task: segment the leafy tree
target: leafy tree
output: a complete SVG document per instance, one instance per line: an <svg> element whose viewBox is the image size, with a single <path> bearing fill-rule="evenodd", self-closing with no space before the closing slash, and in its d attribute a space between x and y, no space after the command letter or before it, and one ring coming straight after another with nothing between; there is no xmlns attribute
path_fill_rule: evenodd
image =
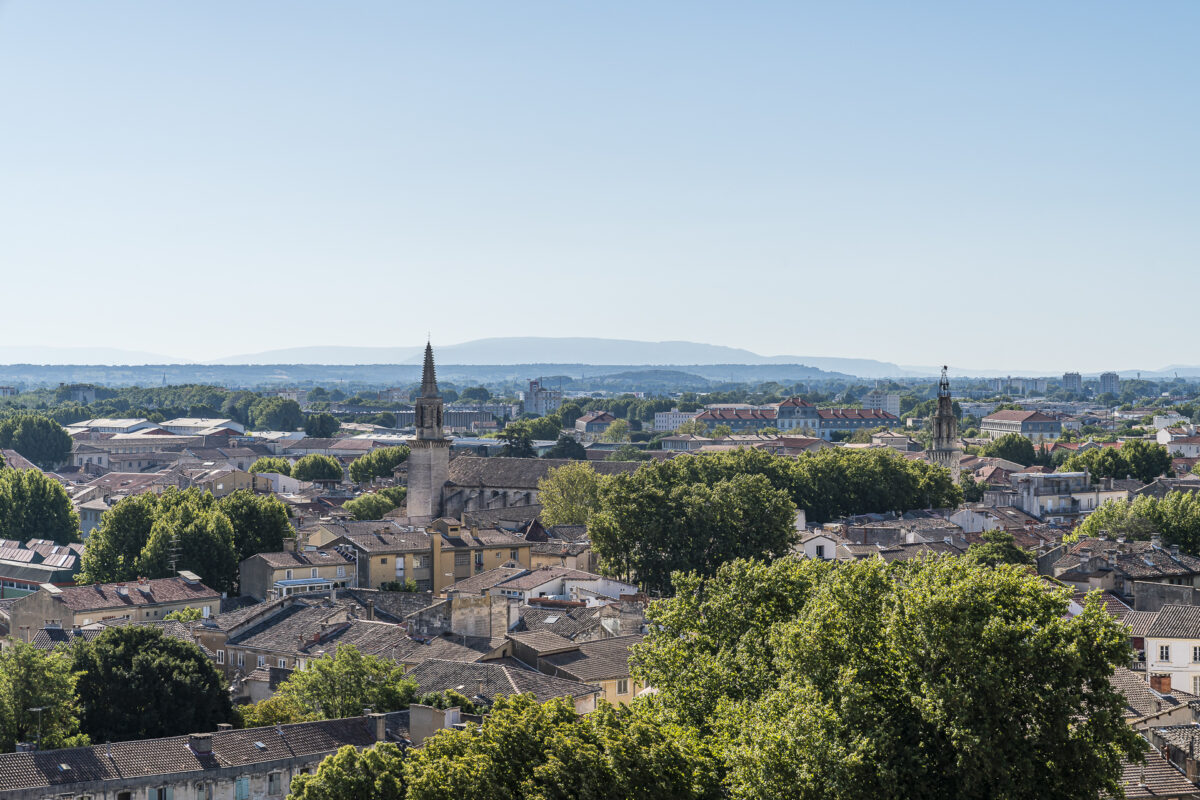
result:
<svg viewBox="0 0 1200 800"><path fill-rule="evenodd" d="M380 713L406 709L415 695L416 683L404 677L404 669L391 661L362 653L352 646L343 645L332 654L310 662L307 669L295 672L279 687L278 694L282 696L281 703L290 703L306 714L328 719L360 715L366 706Z"/></svg>
<svg viewBox="0 0 1200 800"><path fill-rule="evenodd" d="M28 643L13 640L6 649L0 650L0 752L12 752L17 742L40 742L41 748L45 750L88 745L88 737L79 733L78 707L75 698L76 675L72 671L71 658L61 650L42 651ZM32 708L42 708L36 713Z"/></svg>
<svg viewBox="0 0 1200 800"><path fill-rule="evenodd" d="M350 464L349 471L350 477L353 482L359 484L367 483L376 478L391 478L395 469L410 456L410 449L406 446L395 446L375 449L357 458Z"/></svg>
<svg viewBox="0 0 1200 800"><path fill-rule="evenodd" d="M278 457L263 456L258 458L249 468L249 473L276 473L286 476L291 476L291 464L286 458Z"/></svg>
<svg viewBox="0 0 1200 800"><path fill-rule="evenodd" d="M341 465L334 457L318 454L309 454L299 459L292 467L292 477L302 481L340 481L343 477L343 470Z"/></svg>
<svg viewBox="0 0 1200 800"><path fill-rule="evenodd" d="M959 483L959 487L962 492L963 501L967 503L977 503L983 500L987 488L987 484L980 481L976 481L970 473L964 471L960 474Z"/></svg>
<svg viewBox="0 0 1200 800"><path fill-rule="evenodd" d="M613 475L601 483L598 508L589 518L589 532L592 543L606 570L635 579L649 592L663 593L670 589L671 573L682 570L711 576L723 562L742 557L778 557L787 552L796 538L795 507L784 492L774 488L763 475L738 475L711 484L677 481L670 471L659 468L671 462L651 462L633 474Z"/></svg>
<svg viewBox="0 0 1200 800"><path fill-rule="evenodd" d="M966 561L992 567L1003 564L1028 565L1034 563L1034 556L1015 544L1013 535L1003 530L991 530L981 533L981 542L970 545L965 556Z"/></svg>
<svg viewBox="0 0 1200 800"><path fill-rule="evenodd" d="M486 712L486 708L482 703L478 706L471 699L451 688L440 692L431 692L416 698L415 703L442 709L457 707L465 714L478 714Z"/></svg>
<svg viewBox="0 0 1200 800"><path fill-rule="evenodd" d="M164 620L169 621L191 622L200 620L203 616L201 609L192 607L187 607L180 611L171 612L163 617Z"/></svg>
<svg viewBox="0 0 1200 800"><path fill-rule="evenodd" d="M1071 541L1086 537L1096 537L1103 533L1113 536L1124 536L1132 540L1147 540L1155 533L1161 533L1165 543L1178 545L1187 553L1200 553L1200 498L1190 492L1170 492L1161 501L1149 495L1142 495L1131 500L1112 500L1105 503L1085 518L1065 539Z"/></svg>
<svg viewBox="0 0 1200 800"><path fill-rule="evenodd" d="M680 425L675 432L680 435L684 435L709 436L707 424L701 420L693 419L689 419Z"/></svg>
<svg viewBox="0 0 1200 800"><path fill-rule="evenodd" d="M337 753L323 760L315 773L298 775L292 781L288 800L406 800L405 753L393 743L383 742L361 752L352 745L343 746Z"/></svg>
<svg viewBox="0 0 1200 800"><path fill-rule="evenodd" d="M279 397L265 397L254 401L249 407L248 414L251 427L258 430L294 431L302 426L304 419L300 406L296 401Z"/></svg>
<svg viewBox="0 0 1200 800"><path fill-rule="evenodd" d="M51 469L68 461L70 456L72 441L69 435L59 423L45 416L34 414L23 413L0 420L0 449L12 449L43 469Z"/></svg>
<svg viewBox="0 0 1200 800"><path fill-rule="evenodd" d="M317 715L298 706L292 697L282 695L277 693L257 702L235 708L235 712L240 713L242 726L246 728L262 727L311 721L319 719Z"/></svg>
<svg viewBox="0 0 1200 800"><path fill-rule="evenodd" d="M538 483L538 498L543 507L542 520L545 525L585 525L589 517L599 506L600 487L602 479L587 462L578 462L551 469Z"/></svg>
<svg viewBox="0 0 1200 800"><path fill-rule="evenodd" d="M247 490L238 490L216 501L216 508L228 518L232 526L237 559L238 563L258 553L282 551L285 539L293 538L295 534L289 520L287 506L274 495L259 495Z"/></svg>
<svg viewBox="0 0 1200 800"><path fill-rule="evenodd" d="M629 443L626 443L621 445L606 456L605 461L645 461L652 460L653 456L644 450Z"/></svg>
<svg viewBox="0 0 1200 800"><path fill-rule="evenodd" d="M490 400L492 396L490 392L486 387L480 386L465 388L460 395L460 400L475 402L486 402Z"/></svg>
<svg viewBox="0 0 1200 800"><path fill-rule="evenodd" d="M1032 441L1018 433L1009 433L998 438L984 446L983 455L1012 461L1023 466L1030 466L1036 463L1036 454Z"/></svg>
<svg viewBox="0 0 1200 800"><path fill-rule="evenodd" d="M340 429L341 423L337 418L328 413L318 413L308 415L304 424L306 436L321 438L330 438Z"/></svg>
<svg viewBox="0 0 1200 800"><path fill-rule="evenodd" d="M369 493L344 503L343 508L350 512L354 520L381 520L385 514L397 507L386 497L377 493Z"/></svg>
<svg viewBox="0 0 1200 800"><path fill-rule="evenodd" d="M1091 595L1082 614L1067 618L1070 589L1053 590L1019 566L986 567L951 557L885 564L880 558L839 564L788 558L769 564L745 561L728 563L711 579L678 574L675 597L650 606L650 632L633 657L635 677L659 690L652 702L666 719L693 732L720 754L728 796L737 799L782 796L855 800L878 797L971 800L986 798L1091 798L1119 793L1123 758L1136 758L1142 749L1138 735L1121 719L1126 700L1109 682L1113 669L1131 656L1127 633Z"/></svg>
<svg viewBox="0 0 1200 800"><path fill-rule="evenodd" d="M601 441L614 443L628 441L630 433L630 426L627 420L621 419L616 419L607 427L600 437Z"/></svg>
<svg viewBox="0 0 1200 800"><path fill-rule="evenodd" d="M1125 478L1131 476L1147 483L1170 471L1171 456L1165 447L1156 443L1140 439L1125 441L1120 448L1094 448L1074 453L1061 464L1060 471L1088 471L1094 483L1103 478Z"/></svg>
<svg viewBox="0 0 1200 800"><path fill-rule="evenodd" d="M160 494L145 493L123 499L101 516L100 526L90 535L76 580L80 584L135 580L139 576L154 578L170 577L169 555L174 537L178 537L180 556L177 569L191 570L199 575L207 585L219 591L228 591L236 582L237 554L233 524L215 503L211 494L192 489L181 491L173 487Z"/></svg>
<svg viewBox="0 0 1200 800"><path fill-rule="evenodd" d="M733 433L732 428L726 424L717 424L712 430L710 436L715 439L731 436Z"/></svg>
<svg viewBox="0 0 1200 800"><path fill-rule="evenodd" d="M536 440L546 440L557 439L563 426L559 414L551 414L542 417L529 420L520 420L513 424L522 425L528 429L530 438Z"/></svg>
<svg viewBox="0 0 1200 800"><path fill-rule="evenodd" d="M516 458L535 458L536 454L528 427L517 423L512 423L498 434L498 438L504 441L505 445L501 451L501 456Z"/></svg>
<svg viewBox="0 0 1200 800"><path fill-rule="evenodd" d="M80 541L80 523L79 518L62 484L33 469L21 470L0 467L0 537L24 541L37 538L48 539L61 544Z"/></svg>
<svg viewBox="0 0 1200 800"><path fill-rule="evenodd" d="M576 421L584 413L579 404L573 401L566 401L561 404L557 411L563 428L573 429Z"/></svg>
<svg viewBox="0 0 1200 800"><path fill-rule="evenodd" d="M218 723L230 722L232 715L230 700L222 677L213 664L196 645L166 636L157 627L132 625L107 629L91 642L80 642L74 647L73 668L78 675L77 694L81 710L82 728L93 740L112 741L162 737L215 729Z"/></svg>
<svg viewBox="0 0 1200 800"><path fill-rule="evenodd" d="M499 697L479 731L440 731L411 753L404 769L408 800L548 800L552 798L638 798L642 800L699 800L721 796L697 741L668 726L660 726L628 710L604 704L594 712L580 717L567 699L558 699L539 705L530 695Z"/></svg>
<svg viewBox="0 0 1200 800"><path fill-rule="evenodd" d="M542 457L548 459L564 459L585 460L587 456L587 451L571 434L561 433L554 447L550 448Z"/></svg>

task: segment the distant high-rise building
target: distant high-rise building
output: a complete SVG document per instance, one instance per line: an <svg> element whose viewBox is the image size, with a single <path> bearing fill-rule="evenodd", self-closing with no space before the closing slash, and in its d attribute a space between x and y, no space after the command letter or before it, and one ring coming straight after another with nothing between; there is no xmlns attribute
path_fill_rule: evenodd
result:
<svg viewBox="0 0 1200 800"><path fill-rule="evenodd" d="M1062 377L1062 383L1065 391L1073 393L1082 393L1083 389L1082 375L1077 372L1066 372Z"/></svg>
<svg viewBox="0 0 1200 800"><path fill-rule="evenodd" d="M1118 374L1114 372L1104 372L1099 377L1099 394L1108 394L1119 395L1120 391L1120 379Z"/></svg>
<svg viewBox="0 0 1200 800"><path fill-rule="evenodd" d="M562 402L563 395L561 391L547 389L543 387L540 379L530 381L528 391L523 393L524 407L525 412L540 416L545 416L558 410Z"/></svg>
<svg viewBox="0 0 1200 800"><path fill-rule="evenodd" d="M900 414L900 398L898 394L889 394L878 390L874 390L865 395L862 400L863 409L883 411L898 417Z"/></svg>
<svg viewBox="0 0 1200 800"><path fill-rule="evenodd" d="M944 366L939 385L937 410L932 419L933 442L926 456L930 462L944 467L950 470L955 481L959 478L961 453L958 444L958 420L954 413L948 378L948 368Z"/></svg>

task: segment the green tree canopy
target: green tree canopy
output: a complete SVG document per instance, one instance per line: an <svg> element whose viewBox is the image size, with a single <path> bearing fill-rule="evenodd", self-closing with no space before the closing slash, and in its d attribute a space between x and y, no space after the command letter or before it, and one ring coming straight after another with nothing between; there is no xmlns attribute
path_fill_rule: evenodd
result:
<svg viewBox="0 0 1200 800"><path fill-rule="evenodd" d="M599 507L601 478L587 462L579 462L551 469L538 483L538 498L543 507L541 518L545 525L585 525L590 515Z"/></svg>
<svg viewBox="0 0 1200 800"><path fill-rule="evenodd" d="M460 400L474 402L486 402L492 398L491 392L486 387L480 386L470 387L464 389L460 396Z"/></svg>
<svg viewBox="0 0 1200 800"><path fill-rule="evenodd" d="M88 743L88 737L79 733L78 707L75 698L76 676L72 670L72 661L68 654L58 649L42 651L27 643L14 641L0 652L0 752L12 752L18 742L36 742L39 738L43 750L80 746ZM42 712L34 712L33 708L42 708Z"/></svg>
<svg viewBox="0 0 1200 800"><path fill-rule="evenodd" d="M697 741L671 727L660 726L628 710L604 704L592 713L580 717L567 699L558 699L539 705L529 694L498 698L479 731L441 731L410 753L404 771L408 800L542 800L575 798L661 800L695 800L720 797Z"/></svg>
<svg viewBox="0 0 1200 800"><path fill-rule="evenodd" d="M319 438L330 438L341 428L341 422L331 414L322 412L308 415L304 423L304 429L307 436Z"/></svg>
<svg viewBox="0 0 1200 800"><path fill-rule="evenodd" d="M1143 439L1126 440L1119 448L1094 448L1074 453L1061 464L1060 471L1089 471L1093 481L1097 482L1102 478L1119 478L1133 477L1144 482L1149 482L1169 472L1171 465L1171 457L1166 447Z"/></svg>
<svg viewBox="0 0 1200 800"><path fill-rule="evenodd" d="M984 567L955 557L890 563L875 559L837 564L787 558L770 564L742 561L727 564L712 578L677 575L675 597L651 605L649 635L633 654L634 676L659 690L652 702L667 719L697 733L720 754L728 795L736 800L778 796L856 800L880 797L938 800L1091 798L1119 793L1123 758L1136 756L1142 747L1138 735L1122 720L1126 700L1109 682L1114 667L1130 659L1128 633L1090 596L1081 615L1068 619L1069 589L1053 590L1018 566Z"/></svg>
<svg viewBox="0 0 1200 800"><path fill-rule="evenodd" d="M1032 441L1018 433L1008 433L985 445L983 449L983 455L1012 461L1023 466L1031 466L1036 463L1037 457Z"/></svg>
<svg viewBox="0 0 1200 800"><path fill-rule="evenodd" d="M223 678L208 657L194 644L166 636L156 627L134 625L110 628L90 642L76 643L72 667L78 675L77 692L81 713L83 731L96 741L115 741L161 737L214 730L217 724L231 721L232 709Z"/></svg>
<svg viewBox="0 0 1200 800"><path fill-rule="evenodd" d="M533 458L537 456L533 446L533 439L530 433L528 426L520 424L521 420L510 424L498 434L498 438L504 441L506 445L502 448L501 456L516 458Z"/></svg>
<svg viewBox="0 0 1200 800"><path fill-rule="evenodd" d="M303 425L304 417L299 405L296 401L279 397L263 397L252 402L248 409L249 425L257 430L295 431Z"/></svg>
<svg viewBox="0 0 1200 800"><path fill-rule="evenodd" d="M134 580L139 577L170 577L169 553L174 535L178 537L181 555L176 568L196 572L208 586L219 591L228 591L236 582L237 554L234 529L231 521L216 505L211 494L194 489L182 491L172 487L160 494L145 493L123 499L102 515L99 527L93 531L81 561L81 572L75 577L78 583L101 583Z"/></svg>
<svg viewBox="0 0 1200 800"><path fill-rule="evenodd" d="M302 481L340 481L344 473L341 465L334 457L318 454L309 454L299 459L292 467L292 477Z"/></svg>
<svg viewBox="0 0 1200 800"><path fill-rule="evenodd" d="M628 441L630 437L630 425L628 421L623 419L616 419L607 427L600 437L601 441L613 443Z"/></svg>
<svg viewBox="0 0 1200 800"><path fill-rule="evenodd" d="M258 495L248 490L238 490L218 500L215 505L229 520L232 526L237 561L240 562L258 553L282 551L285 539L293 538L295 534L289 520L287 506L274 495Z"/></svg>
<svg viewBox="0 0 1200 800"><path fill-rule="evenodd" d="M381 520L385 514L397 507L386 496L376 493L369 493L344 503L343 508L351 513L353 519L361 521L366 520Z"/></svg>
<svg viewBox="0 0 1200 800"><path fill-rule="evenodd" d="M0 449L12 449L43 469L52 469L68 461L70 456L72 440L62 426L54 420L38 414L22 413L0 420Z"/></svg>
<svg viewBox="0 0 1200 800"><path fill-rule="evenodd" d="M566 433L561 433L558 438L556 444L542 456L547 459L564 459L583 460L587 458L587 450L574 437Z"/></svg>
<svg viewBox="0 0 1200 800"><path fill-rule="evenodd" d="M1132 540L1149 540L1154 533L1161 533L1164 543L1178 545L1186 553L1200 553L1200 497L1191 492L1170 492L1161 500L1149 495L1141 495L1131 500L1109 500L1083 519L1080 523L1065 539L1071 541L1086 537L1097 537L1103 533L1112 537L1123 536Z"/></svg>
<svg viewBox="0 0 1200 800"><path fill-rule="evenodd" d="M396 467L405 461L410 456L410 449L406 446L395 446L375 449L355 459L349 466L350 479L357 484L367 483L376 478L391 478Z"/></svg>
<svg viewBox="0 0 1200 800"><path fill-rule="evenodd" d="M405 755L396 745L389 742L382 742L361 752L352 745L343 746L337 753L323 760L315 773L298 775L292 781L288 800L406 800Z"/></svg>
<svg viewBox="0 0 1200 800"><path fill-rule="evenodd" d="M264 456L258 458L249 468L249 473L276 473L287 476L291 476L291 464L286 458L278 457Z"/></svg>
<svg viewBox="0 0 1200 800"><path fill-rule="evenodd" d="M1002 564L1029 565L1034 563L1034 557L1016 544L1013 535L1003 530L984 531L980 537L982 541L969 546L964 558L969 562L993 567Z"/></svg>
<svg viewBox="0 0 1200 800"><path fill-rule="evenodd" d="M679 569L712 575L723 562L741 557L777 557L786 553L796 538L795 508L785 492L774 488L764 475L738 475L711 483L678 481L669 470L655 469L671 462L650 462L635 473L611 476L600 485L598 509L589 517L589 538L607 571L635 580L648 591L659 593L669 591L671 574Z"/></svg>
<svg viewBox="0 0 1200 800"><path fill-rule="evenodd" d="M362 653L353 646L342 645L332 654L310 662L305 670L295 671L279 688L280 704L293 706L305 715L329 719L361 715L366 706L379 713L405 709L415 696L416 682L404 677L404 668L388 660Z"/></svg>
<svg viewBox="0 0 1200 800"><path fill-rule="evenodd" d="M31 539L47 539L62 544L80 541L80 523L79 518L62 484L34 469L20 470L0 466L0 538L24 541Z"/></svg>
<svg viewBox="0 0 1200 800"><path fill-rule="evenodd" d="M569 429L574 428L575 423L579 417L583 415L583 411L579 404L573 401L565 401L558 407L557 414L559 415L561 426Z"/></svg>

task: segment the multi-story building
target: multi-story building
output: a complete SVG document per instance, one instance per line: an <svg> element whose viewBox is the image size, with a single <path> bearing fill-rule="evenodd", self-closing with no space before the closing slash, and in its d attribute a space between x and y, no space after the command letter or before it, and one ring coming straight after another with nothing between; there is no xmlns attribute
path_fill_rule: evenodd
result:
<svg viewBox="0 0 1200 800"><path fill-rule="evenodd" d="M1128 500L1132 486L1141 484L1107 478L1098 483L1093 483L1088 471L1059 473L1017 473L1010 476L1011 493L1006 504L1015 506L1025 513L1044 522L1071 523L1092 512L1109 500Z"/></svg>
<svg viewBox="0 0 1200 800"><path fill-rule="evenodd" d="M1104 372L1099 377L1099 394L1105 394L1120 395L1120 379L1118 373L1112 372Z"/></svg>
<svg viewBox="0 0 1200 800"><path fill-rule="evenodd" d="M596 410L584 414L575 421L575 430L579 433L589 436L603 434L616 419L614 415L606 411Z"/></svg>
<svg viewBox="0 0 1200 800"><path fill-rule="evenodd" d="M663 412L656 412L654 416L653 430L657 432L673 431L677 429L686 422L696 417L700 412L696 411L690 412L681 411L677 408L673 408L669 411Z"/></svg>
<svg viewBox="0 0 1200 800"><path fill-rule="evenodd" d="M1062 377L1062 385L1064 390L1071 393L1080 394L1083 392L1083 383L1081 374L1077 372L1066 372Z"/></svg>
<svg viewBox="0 0 1200 800"><path fill-rule="evenodd" d="M10 386L4 385L6 386L0 386L0 397L7 397L16 396L19 392L16 387Z"/></svg>
<svg viewBox="0 0 1200 800"><path fill-rule="evenodd" d="M542 386L541 378L529 381L528 390L524 392L522 398L526 412L539 416L543 416L556 412L562 402L563 395L561 391L548 389Z"/></svg>
<svg viewBox="0 0 1200 800"><path fill-rule="evenodd" d="M175 578L141 579L128 582L61 587L45 584L36 592L17 599L10 608L10 631L20 638L30 637L44 627L72 628L108 620L128 620L134 622L160 620L170 613L191 608L199 609L205 618L219 609L220 594L202 583L199 577L188 571L180 571Z"/></svg>
<svg viewBox="0 0 1200 800"><path fill-rule="evenodd" d="M288 551L257 554L241 562L239 573L241 595L263 600L272 597L280 597L355 585L354 560L334 549Z"/></svg>
<svg viewBox="0 0 1200 800"><path fill-rule="evenodd" d="M982 433L991 438L997 438L1010 433L1018 433L1036 443L1057 440L1062 434L1062 422L1041 412L1007 409L994 412L982 419L980 427Z"/></svg>
<svg viewBox="0 0 1200 800"><path fill-rule="evenodd" d="M887 393L876 390L869 393L862 398L863 409L882 411L886 412L898 418L900 414L900 395Z"/></svg>

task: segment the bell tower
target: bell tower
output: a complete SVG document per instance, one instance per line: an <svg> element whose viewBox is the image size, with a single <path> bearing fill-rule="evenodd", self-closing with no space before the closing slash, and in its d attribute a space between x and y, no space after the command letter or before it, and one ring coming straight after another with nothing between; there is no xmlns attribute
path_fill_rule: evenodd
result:
<svg viewBox="0 0 1200 800"><path fill-rule="evenodd" d="M437 517L441 513L443 489L448 479L449 443L443 432L443 402L438 392L435 367L431 343L427 342L424 357L421 392L415 403L415 419L416 437L411 441L408 468L407 514L411 517Z"/></svg>
<svg viewBox="0 0 1200 800"><path fill-rule="evenodd" d="M933 436L932 446L927 455L930 462L949 469L955 482L959 479L961 452L958 446L958 421L954 413L948 377L948 367L943 365L937 398L937 410L931 421Z"/></svg>

